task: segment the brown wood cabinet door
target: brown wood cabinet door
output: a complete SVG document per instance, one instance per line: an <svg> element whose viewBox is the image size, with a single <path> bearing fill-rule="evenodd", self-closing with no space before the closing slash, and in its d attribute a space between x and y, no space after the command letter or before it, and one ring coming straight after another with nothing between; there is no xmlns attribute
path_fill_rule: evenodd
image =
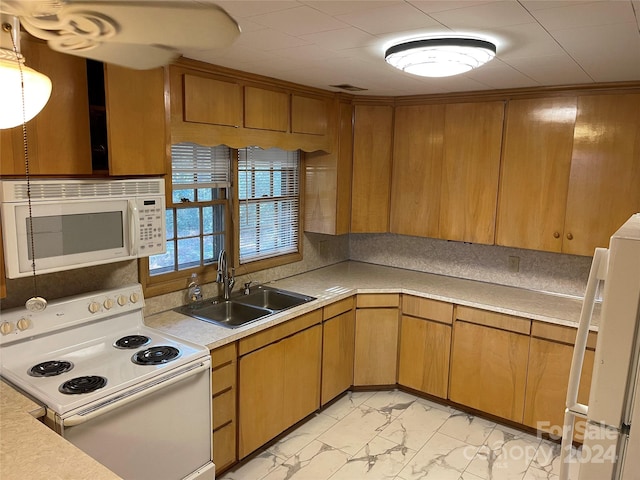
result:
<svg viewBox="0 0 640 480"><path fill-rule="evenodd" d="M40 113L27 123L30 169L31 175L86 175L92 173L86 62L82 58L53 51L44 43L23 35L21 43L22 51L28 66L48 76L52 83L52 92L48 102ZM2 130L0 134L0 175L24 175L25 167L22 126L10 129Z"/></svg>
<svg viewBox="0 0 640 480"><path fill-rule="evenodd" d="M593 255L595 247L607 247L611 236L632 214L640 211L640 93L619 95L588 95L578 97L578 104L564 233L564 252L579 255Z"/></svg>
<svg viewBox="0 0 640 480"><path fill-rule="evenodd" d="M564 420L564 414L569 377L573 352L573 346L542 339L531 338L523 424L557 435L561 433ZM586 350L579 390L578 401L584 404L588 403L594 359L594 350ZM582 440L581 436L576 436L577 440Z"/></svg>
<svg viewBox="0 0 640 480"><path fill-rule="evenodd" d="M444 148L439 225L440 238L461 241L486 244L494 244L494 238L504 107L504 102L487 102L485 103L473 103L449 104L445 107Z"/></svg>
<svg viewBox="0 0 640 480"><path fill-rule="evenodd" d="M164 73L162 68L139 71L108 64L105 67L105 84L107 109L109 149L109 175L163 175L166 171L166 155L167 141L165 129L164 87Z"/></svg>
<svg viewBox="0 0 640 480"><path fill-rule="evenodd" d="M321 397L321 404L324 405L352 386L353 382L355 331L355 312L352 310L325 321L323 325L323 337Z"/></svg>
<svg viewBox="0 0 640 480"><path fill-rule="evenodd" d="M496 244L506 246L556 252L561 252L562 246L565 212L572 150L577 97L552 97L529 99L511 100L507 106L496 233Z"/></svg>
<svg viewBox="0 0 640 480"><path fill-rule="evenodd" d="M245 127L249 128L287 132L289 129L289 94L284 92L246 86L244 89Z"/></svg>
<svg viewBox="0 0 640 480"><path fill-rule="evenodd" d="M284 426L283 430L293 425L318 409L320 405L320 386L322 329L321 325L317 325L284 340L285 353L284 378L284 404L279 414L283 416Z"/></svg>
<svg viewBox="0 0 640 480"><path fill-rule="evenodd" d="M291 132L298 133L320 135L326 135L328 128L328 100L316 98L293 94L291 100Z"/></svg>
<svg viewBox="0 0 640 480"><path fill-rule="evenodd" d="M451 341L451 326L433 321L402 315L399 354L398 379L399 384L422 392L447 399Z"/></svg>
<svg viewBox="0 0 640 480"><path fill-rule="evenodd" d="M393 162L390 214L390 232L399 234L429 237L438 237L439 227L444 127L444 105L398 106L395 111Z"/></svg>
<svg viewBox="0 0 640 480"><path fill-rule="evenodd" d="M383 233L389 231L389 205L393 125L393 110L391 106L379 106L357 105L355 109L354 126L351 232L356 233Z"/></svg>
<svg viewBox="0 0 640 480"><path fill-rule="evenodd" d="M239 127L243 125L243 93L241 85L231 82L222 81L197 75L184 74L183 78L184 98L184 121L189 122L201 123Z"/></svg>
<svg viewBox="0 0 640 480"><path fill-rule="evenodd" d="M356 323L354 369L354 385L358 386L377 385L391 385L396 384L399 319L399 312L397 308L376 308L372 309L356 309Z"/></svg>
<svg viewBox="0 0 640 480"><path fill-rule="evenodd" d="M284 373L285 365L285 344L283 340L260 349L240 358L239 363L239 403L238 414L239 448L238 454L240 459L248 455L284 430L283 407L285 403L285 377Z"/></svg>
<svg viewBox="0 0 640 480"><path fill-rule="evenodd" d="M524 404L529 348L529 336L460 321L455 321L454 326L454 334L451 359L451 369L449 382L449 398L453 401L490 414L521 423L523 419Z"/></svg>

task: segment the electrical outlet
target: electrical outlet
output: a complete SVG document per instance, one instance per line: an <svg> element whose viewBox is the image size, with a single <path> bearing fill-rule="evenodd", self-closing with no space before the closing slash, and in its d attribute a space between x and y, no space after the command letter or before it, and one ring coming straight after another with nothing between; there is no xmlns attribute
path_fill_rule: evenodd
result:
<svg viewBox="0 0 640 480"><path fill-rule="evenodd" d="M515 273L519 272L519 265L520 257L516 256L509 256L508 259L508 268L510 272Z"/></svg>

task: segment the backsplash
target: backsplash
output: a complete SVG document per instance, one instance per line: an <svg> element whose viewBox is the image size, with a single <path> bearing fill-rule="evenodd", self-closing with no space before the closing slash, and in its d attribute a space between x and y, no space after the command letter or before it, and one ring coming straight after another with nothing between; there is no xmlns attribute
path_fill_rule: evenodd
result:
<svg viewBox="0 0 640 480"><path fill-rule="evenodd" d="M358 261L462 278L559 294L583 297L592 259L588 257L543 252L505 247L474 244L391 234L350 234L350 260ZM510 257L517 257L518 272L512 272L509 268Z"/></svg>

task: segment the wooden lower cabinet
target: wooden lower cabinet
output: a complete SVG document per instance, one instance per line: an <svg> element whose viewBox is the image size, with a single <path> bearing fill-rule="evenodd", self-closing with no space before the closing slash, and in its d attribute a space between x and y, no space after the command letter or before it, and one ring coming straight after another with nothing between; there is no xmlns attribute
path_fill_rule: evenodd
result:
<svg viewBox="0 0 640 480"><path fill-rule="evenodd" d="M399 353L398 378L398 384L425 393L447 399L451 344L453 309L453 304L416 297L403 296L403 314L401 319Z"/></svg>
<svg viewBox="0 0 640 480"><path fill-rule="evenodd" d="M529 367L527 377L526 397L523 424L554 435L560 436L564 418L564 413L569 376L573 352L573 343L577 329L553 325L534 323L533 335L541 334L541 338L533 337L531 341L529 356ZM594 360L596 337L595 333L591 333L585 355L578 397L579 403L588 404ZM575 439L581 441L584 428L584 421L580 420L576 426ZM561 343L562 339L572 343ZM552 335L543 334L547 332Z"/></svg>
<svg viewBox="0 0 640 480"><path fill-rule="evenodd" d="M523 421L530 337L529 338L530 321L509 316L465 308L471 315L470 320L484 321L486 316L487 323L501 327L472 323L458 318L454 324L449 391L449 399L453 401L493 415L520 423ZM459 314L462 307L458 307Z"/></svg>
<svg viewBox="0 0 640 480"><path fill-rule="evenodd" d="M243 458L297 422L319 408L322 329L319 324L254 351L240 358L239 363L239 458Z"/></svg>
<svg viewBox="0 0 640 480"><path fill-rule="evenodd" d="M323 321L323 331L322 373L321 392L321 405L324 405L348 389L353 385L354 359L355 333L355 313L353 309L354 302L353 297L336 303L343 305L347 310ZM328 308L325 308L326 317Z"/></svg>
<svg viewBox="0 0 640 480"><path fill-rule="evenodd" d="M395 385L397 376L398 335L399 329L399 295L370 295L359 295L357 301L358 307L366 305L389 305L381 308L357 308L356 316L354 366L354 386Z"/></svg>
<svg viewBox="0 0 640 480"><path fill-rule="evenodd" d="M212 419L213 441L213 460L216 466L216 472L220 472L235 463L237 459L236 448L236 431L237 427L236 412L237 390L236 386L237 366L237 345L233 343L211 351L212 367Z"/></svg>

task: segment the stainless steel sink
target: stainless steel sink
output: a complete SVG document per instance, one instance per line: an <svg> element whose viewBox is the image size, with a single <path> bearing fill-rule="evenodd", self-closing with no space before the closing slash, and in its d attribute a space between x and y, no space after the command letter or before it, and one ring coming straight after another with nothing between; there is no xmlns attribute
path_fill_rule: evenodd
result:
<svg viewBox="0 0 640 480"><path fill-rule="evenodd" d="M261 319L289 308L314 300L316 298L287 291L260 286L255 288L253 292L247 295L238 294L226 301L214 299L201 301L195 304L191 304L176 308L175 310L191 317L229 328L236 328Z"/></svg>

